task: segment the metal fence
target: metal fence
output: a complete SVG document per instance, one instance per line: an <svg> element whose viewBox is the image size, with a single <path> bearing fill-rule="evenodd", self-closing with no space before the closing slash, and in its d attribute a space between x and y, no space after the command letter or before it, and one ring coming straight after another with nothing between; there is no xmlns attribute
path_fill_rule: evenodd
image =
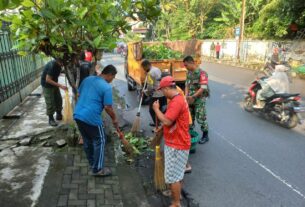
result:
<svg viewBox="0 0 305 207"><path fill-rule="evenodd" d="M10 97L18 92L23 88L38 78L41 72L43 64L43 59L38 55L33 55L21 56L17 54L18 51L12 49L14 43L10 38L9 30L3 29L0 32L0 103L6 100Z"/></svg>

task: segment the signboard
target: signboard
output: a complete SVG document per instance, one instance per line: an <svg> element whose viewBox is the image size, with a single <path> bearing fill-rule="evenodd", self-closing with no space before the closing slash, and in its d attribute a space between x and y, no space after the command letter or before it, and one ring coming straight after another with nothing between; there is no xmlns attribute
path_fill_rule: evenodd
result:
<svg viewBox="0 0 305 207"><path fill-rule="evenodd" d="M240 37L240 27L236 27L235 30L235 37Z"/></svg>

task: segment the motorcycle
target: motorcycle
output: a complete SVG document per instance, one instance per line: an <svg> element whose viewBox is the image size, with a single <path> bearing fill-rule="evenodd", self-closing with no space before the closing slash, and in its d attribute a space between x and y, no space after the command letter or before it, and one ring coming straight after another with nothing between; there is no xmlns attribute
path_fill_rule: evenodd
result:
<svg viewBox="0 0 305 207"><path fill-rule="evenodd" d="M265 100L265 104L263 108L257 108L253 107L256 103L256 97L257 93L261 88L261 86L258 79L251 83L251 85L245 98L243 102L243 106L246 111L251 112L256 112L263 116L267 119L270 119L278 124L283 127L290 129L295 127L299 124L303 124L303 120L301 114L305 112L305 107L302 107L300 102L301 98L300 94L276 94ZM265 78L260 78L263 79Z"/></svg>
<svg viewBox="0 0 305 207"><path fill-rule="evenodd" d="M268 76L266 77L270 77L274 71L276 65L283 65L287 67L287 69L286 73L288 77L290 83L292 83L293 78L292 77L293 75L292 68L288 62L287 61L283 61L277 62L273 61L269 57L265 63L264 67L259 71L258 71L256 75L258 76L263 75L260 77Z"/></svg>

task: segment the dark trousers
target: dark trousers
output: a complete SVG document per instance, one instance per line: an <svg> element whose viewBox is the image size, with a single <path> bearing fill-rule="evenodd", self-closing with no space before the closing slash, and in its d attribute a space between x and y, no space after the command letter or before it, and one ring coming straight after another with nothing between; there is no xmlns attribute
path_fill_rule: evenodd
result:
<svg viewBox="0 0 305 207"><path fill-rule="evenodd" d="M95 126L89 125L86 123L77 119L75 120L77 124L84 141L83 146L85 152L91 168L92 168L93 173L96 173L103 169L104 165L104 155L105 139L105 135L104 130L102 126Z"/></svg>
<svg viewBox="0 0 305 207"><path fill-rule="evenodd" d="M153 106L153 103L158 100L159 100L160 108L161 111L164 112L166 111L164 110L167 103L167 100L165 96L157 98L153 97L151 98L149 106L149 112L154 123L155 125L156 123L156 116L152 106Z"/></svg>
<svg viewBox="0 0 305 207"><path fill-rule="evenodd" d="M47 115L52 115L56 112L61 112L62 110L62 98L60 93L60 89L57 87L51 87L49 88L43 87L43 92L45 100L47 111Z"/></svg>
<svg viewBox="0 0 305 207"><path fill-rule="evenodd" d="M220 53L219 51L216 51L216 58L219 59Z"/></svg>

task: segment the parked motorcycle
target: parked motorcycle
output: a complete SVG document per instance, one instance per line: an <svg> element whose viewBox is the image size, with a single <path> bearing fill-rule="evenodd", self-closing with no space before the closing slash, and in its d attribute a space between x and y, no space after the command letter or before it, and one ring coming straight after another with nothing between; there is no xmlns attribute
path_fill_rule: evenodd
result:
<svg viewBox="0 0 305 207"><path fill-rule="evenodd" d="M305 112L305 107L302 107L300 102L301 98L300 94L276 94L265 101L265 106L261 109L256 108L252 107L256 104L256 97L257 93L261 88L261 86L258 79L252 83L244 100L243 105L244 109L249 112L256 112L264 116L265 118L270 119L283 127L290 129L296 127L298 123L301 124L303 122L301 114Z"/></svg>

